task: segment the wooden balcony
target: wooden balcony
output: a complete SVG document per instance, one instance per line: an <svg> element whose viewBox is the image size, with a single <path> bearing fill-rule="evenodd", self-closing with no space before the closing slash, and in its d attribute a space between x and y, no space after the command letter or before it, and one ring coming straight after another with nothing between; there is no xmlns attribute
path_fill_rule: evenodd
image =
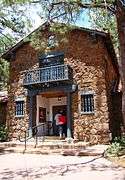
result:
<svg viewBox="0 0 125 180"><path fill-rule="evenodd" d="M42 83L46 83L50 82L48 83L59 81L72 81L73 76L72 72L72 68L68 65L66 65L62 64L64 65L51 66L43 68L34 69L34 70L25 71L24 74L23 84L24 86L38 84Z"/></svg>

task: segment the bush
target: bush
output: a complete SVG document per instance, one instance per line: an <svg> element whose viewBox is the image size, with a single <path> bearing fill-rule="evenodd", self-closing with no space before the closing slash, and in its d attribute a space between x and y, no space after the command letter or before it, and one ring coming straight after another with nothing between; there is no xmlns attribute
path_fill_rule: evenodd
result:
<svg viewBox="0 0 125 180"><path fill-rule="evenodd" d="M0 125L0 141L6 141L8 136L7 128L3 125Z"/></svg>
<svg viewBox="0 0 125 180"><path fill-rule="evenodd" d="M119 156L125 154L125 137L121 137L123 138L115 138L114 141L109 147L106 151L106 155L109 156Z"/></svg>

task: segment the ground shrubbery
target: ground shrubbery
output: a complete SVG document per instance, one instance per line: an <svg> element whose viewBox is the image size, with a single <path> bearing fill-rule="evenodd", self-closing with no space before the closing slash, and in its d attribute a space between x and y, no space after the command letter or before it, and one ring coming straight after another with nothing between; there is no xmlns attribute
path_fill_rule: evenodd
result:
<svg viewBox="0 0 125 180"><path fill-rule="evenodd" d="M7 129L4 125L0 125L0 141L6 141L8 137L8 133Z"/></svg>
<svg viewBox="0 0 125 180"><path fill-rule="evenodd" d="M117 157L123 155L125 155L125 137L121 137L123 138L115 138L111 145L109 147L106 151L106 156L110 156Z"/></svg>

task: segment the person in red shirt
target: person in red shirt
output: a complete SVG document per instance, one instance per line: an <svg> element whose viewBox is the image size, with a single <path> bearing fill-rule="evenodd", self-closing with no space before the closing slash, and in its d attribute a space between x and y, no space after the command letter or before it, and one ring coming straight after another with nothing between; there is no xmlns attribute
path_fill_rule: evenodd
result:
<svg viewBox="0 0 125 180"><path fill-rule="evenodd" d="M67 130L67 118L65 114L64 113L63 111L59 117L59 132L60 138L66 137L67 133L66 134Z"/></svg>
<svg viewBox="0 0 125 180"><path fill-rule="evenodd" d="M63 139L61 138L66 137L67 133L67 118L64 112L63 111L59 111L55 116L56 126L57 124L60 139Z"/></svg>

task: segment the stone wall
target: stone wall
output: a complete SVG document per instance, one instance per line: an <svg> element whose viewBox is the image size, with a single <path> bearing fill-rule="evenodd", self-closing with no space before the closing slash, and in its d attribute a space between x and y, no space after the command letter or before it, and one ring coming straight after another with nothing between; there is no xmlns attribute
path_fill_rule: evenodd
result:
<svg viewBox="0 0 125 180"><path fill-rule="evenodd" d="M29 120L29 100L27 96L27 88L26 90L23 86L23 71L37 67L38 67L37 57L37 53L34 48L32 48L30 44L24 44L16 53L16 55L15 60L11 61L10 64L10 76L9 83L10 85L8 95L9 93L9 100L7 106L8 106L7 121L7 125L9 129L9 134L10 138L18 138L19 135L24 136L24 131L28 128ZM25 106L24 107L24 117L15 117L15 98L22 96L24 99Z"/></svg>
<svg viewBox="0 0 125 180"><path fill-rule="evenodd" d="M65 63L70 65L73 69L73 73L74 81L78 86L78 91L72 95L72 100L73 126L73 130L74 138L80 140L89 141L92 143L108 143L110 139L110 134L109 123L110 119L109 115L110 111L108 100L109 89L107 85L107 75L111 76L108 81L109 84L117 76L111 62L111 59L107 52L105 47L103 38L99 35L94 37L92 33L76 29L67 34L67 39L66 43L61 43L53 50L62 50L65 54ZM23 87L22 83L23 71L37 67L38 67L38 63L37 52L30 44L26 44L18 49L16 52L16 57L15 61L12 61L10 65L10 88L9 92L8 115L8 125L10 128L10 137L17 138L19 133L22 133L28 126L28 111L29 113L28 105L28 101L26 95L27 90ZM81 102L80 99L80 95L82 91L94 91L94 103L95 109L94 114L81 114L80 109ZM15 97L22 95L25 97L25 114L23 118L16 118L14 114L14 101ZM108 65L112 70L107 72L105 64L105 56L107 57Z"/></svg>

